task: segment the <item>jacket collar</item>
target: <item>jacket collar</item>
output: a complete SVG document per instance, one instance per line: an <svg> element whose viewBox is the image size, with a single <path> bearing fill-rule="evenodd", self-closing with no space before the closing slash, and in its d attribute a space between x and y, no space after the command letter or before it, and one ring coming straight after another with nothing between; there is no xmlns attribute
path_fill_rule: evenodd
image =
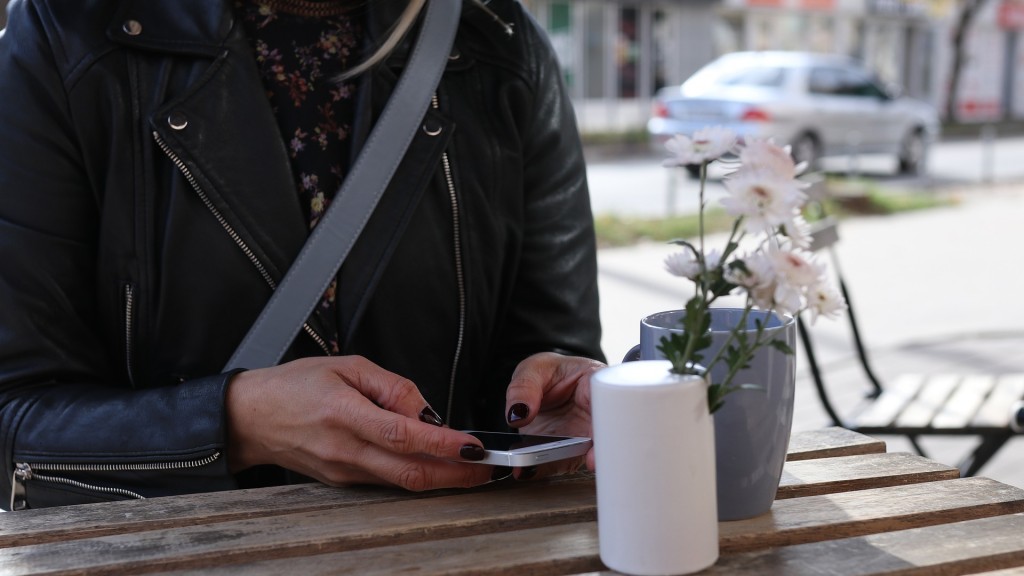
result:
<svg viewBox="0 0 1024 576"><path fill-rule="evenodd" d="M140 48L175 53L214 56L220 53L234 25L234 15L230 0L123 0L107 28L107 35L113 41Z"/></svg>

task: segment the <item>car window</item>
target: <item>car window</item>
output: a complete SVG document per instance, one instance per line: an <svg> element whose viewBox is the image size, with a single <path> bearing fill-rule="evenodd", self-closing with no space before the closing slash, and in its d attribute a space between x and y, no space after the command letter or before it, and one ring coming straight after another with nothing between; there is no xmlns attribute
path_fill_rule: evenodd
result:
<svg viewBox="0 0 1024 576"><path fill-rule="evenodd" d="M717 83L721 85L740 86L748 86L777 87L782 86L785 74L783 69L778 67L752 67L726 71L722 73L718 79Z"/></svg>
<svg viewBox="0 0 1024 576"><path fill-rule="evenodd" d="M885 97L884 91L878 86L867 72L853 68L835 67L816 67L811 70L808 82L808 91L814 94L865 97L881 98Z"/></svg>

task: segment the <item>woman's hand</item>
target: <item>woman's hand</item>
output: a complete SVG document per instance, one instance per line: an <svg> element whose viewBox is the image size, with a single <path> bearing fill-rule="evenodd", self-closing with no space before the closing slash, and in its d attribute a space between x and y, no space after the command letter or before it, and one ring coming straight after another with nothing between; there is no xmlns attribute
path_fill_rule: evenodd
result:
<svg viewBox="0 0 1024 576"><path fill-rule="evenodd" d="M508 423L522 432L533 434L592 437L590 393L590 376L605 365L594 360L551 353L539 353L526 358L516 368L506 394L506 415ZM586 464L587 468L594 470L594 455L592 447L584 458L565 460L545 465L533 470L520 470L517 478L524 479L530 477L574 472Z"/></svg>
<svg viewBox="0 0 1024 576"><path fill-rule="evenodd" d="M490 481L493 467L451 461L456 459L479 460L485 455L478 439L445 427L413 383L385 370L360 356L304 358L275 367L238 373L229 384L227 398L229 462L234 472L259 464L275 464L335 486L354 483L390 484L416 491L448 487L470 487Z"/></svg>

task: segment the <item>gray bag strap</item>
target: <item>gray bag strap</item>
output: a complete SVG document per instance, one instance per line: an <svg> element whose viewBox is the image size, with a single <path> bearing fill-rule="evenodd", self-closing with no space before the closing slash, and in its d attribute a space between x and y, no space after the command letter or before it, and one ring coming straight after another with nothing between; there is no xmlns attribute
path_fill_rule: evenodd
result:
<svg viewBox="0 0 1024 576"><path fill-rule="evenodd" d="M427 0L423 22L409 61L384 109L336 196L257 319L226 365L225 370L262 368L278 364L341 266L382 195L424 117L449 55L459 19L461 0Z"/></svg>

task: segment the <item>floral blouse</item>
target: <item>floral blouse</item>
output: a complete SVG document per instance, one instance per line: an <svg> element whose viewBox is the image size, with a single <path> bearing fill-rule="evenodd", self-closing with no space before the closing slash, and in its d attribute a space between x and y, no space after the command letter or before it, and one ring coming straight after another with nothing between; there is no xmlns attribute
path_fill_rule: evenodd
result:
<svg viewBox="0 0 1024 576"><path fill-rule="evenodd" d="M315 227L341 184L350 166L351 145L349 137L354 116L357 80L338 82L335 77L359 61L363 34L361 17L352 9L360 3L345 0L236 0L236 9L250 39L266 92L290 155L292 169L300 199L311 228ZM335 300L336 280L328 288L315 312L329 332L326 338L333 354L339 352Z"/></svg>

